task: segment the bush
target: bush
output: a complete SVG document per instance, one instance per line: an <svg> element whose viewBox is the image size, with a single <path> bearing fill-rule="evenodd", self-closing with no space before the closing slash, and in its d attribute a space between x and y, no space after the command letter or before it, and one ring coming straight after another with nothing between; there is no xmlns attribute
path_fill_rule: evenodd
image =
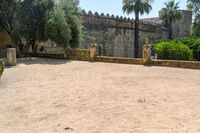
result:
<svg viewBox="0 0 200 133"><path fill-rule="evenodd" d="M183 38L176 41L178 41L188 46L193 52L193 59L196 60L200 61L200 38L191 38L185 37Z"/></svg>
<svg viewBox="0 0 200 133"><path fill-rule="evenodd" d="M4 65L3 61L0 61L0 78L2 76L4 69Z"/></svg>
<svg viewBox="0 0 200 133"><path fill-rule="evenodd" d="M188 46L183 44L183 43L173 41L167 40L169 41L163 40L162 41L158 41L154 43L153 48L153 52L158 55L158 59L162 59L175 60L192 60L193 58L193 54L192 50L190 50Z"/></svg>
<svg viewBox="0 0 200 133"><path fill-rule="evenodd" d="M174 40L177 42L183 43L184 44L188 46L191 50L196 51L200 51L200 38L193 38L185 37L183 38Z"/></svg>
<svg viewBox="0 0 200 133"><path fill-rule="evenodd" d="M192 50L193 54L193 60L199 60L200 62L200 38L193 38L186 37L182 38L173 40L158 40L154 41L154 44L157 44L163 42L169 42L175 44L182 44L186 45Z"/></svg>

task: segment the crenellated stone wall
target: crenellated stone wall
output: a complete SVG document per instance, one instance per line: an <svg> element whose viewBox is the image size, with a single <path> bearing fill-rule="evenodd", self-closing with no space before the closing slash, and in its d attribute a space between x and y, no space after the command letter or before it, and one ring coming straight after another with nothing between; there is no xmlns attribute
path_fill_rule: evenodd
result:
<svg viewBox="0 0 200 133"><path fill-rule="evenodd" d="M88 48L90 45L95 43L102 46L106 49L110 49L114 50L110 53L117 57L118 52L117 54L115 51L115 49L128 49L134 49L134 20L129 18L125 18L117 16L106 14L108 15L102 14L98 14L97 12L93 13L90 10L87 14L83 9L81 16L83 27L84 37L84 41L82 45L82 48ZM139 36L140 46L140 50L141 52L143 42L147 37L151 40L153 40L163 38L163 39L168 38L169 34L169 29L165 27L165 22L156 18L151 18L147 19L141 19L140 22L140 26L139 28L140 32ZM192 16L191 12L187 11L183 11L183 15L182 20L178 21L173 24L173 36L176 37L180 37L189 35L191 22L192 22Z"/></svg>

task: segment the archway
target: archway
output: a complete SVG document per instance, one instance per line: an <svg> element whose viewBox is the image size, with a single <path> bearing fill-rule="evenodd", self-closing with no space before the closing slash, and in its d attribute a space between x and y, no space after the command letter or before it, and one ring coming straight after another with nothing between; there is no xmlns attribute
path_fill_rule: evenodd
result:
<svg viewBox="0 0 200 133"><path fill-rule="evenodd" d="M115 39L114 52L114 56L117 57L124 57L124 44L123 37L121 35L117 35Z"/></svg>

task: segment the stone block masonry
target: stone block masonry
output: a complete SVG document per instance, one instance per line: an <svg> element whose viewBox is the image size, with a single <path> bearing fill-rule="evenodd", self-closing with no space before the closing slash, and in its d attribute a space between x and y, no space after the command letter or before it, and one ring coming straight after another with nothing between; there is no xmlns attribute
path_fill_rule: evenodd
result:
<svg viewBox="0 0 200 133"><path fill-rule="evenodd" d="M7 51L7 65L12 66L16 65L17 64L16 53L16 49L14 48L8 48Z"/></svg>
<svg viewBox="0 0 200 133"><path fill-rule="evenodd" d="M98 47L100 45L104 47L102 48L115 49L134 49L134 20L129 18L125 18L117 16L107 14L107 15L96 13L98 12L92 13L90 10L87 14L83 9L81 16L83 26L84 40L82 46L82 48L86 48L86 49L90 47L90 44L97 44ZM151 41L153 40L160 39L164 39L168 38L169 30L166 26L165 21L159 20L159 18L150 18L146 19L142 19L140 20L140 24L139 31L140 29L139 39L140 45L139 49L140 49L142 54L142 46L146 37L148 37ZM182 11L183 15L182 19L173 23L173 37L181 37L189 35L190 31L190 26L192 22L192 13L189 11ZM119 53L113 53L113 55L117 55Z"/></svg>

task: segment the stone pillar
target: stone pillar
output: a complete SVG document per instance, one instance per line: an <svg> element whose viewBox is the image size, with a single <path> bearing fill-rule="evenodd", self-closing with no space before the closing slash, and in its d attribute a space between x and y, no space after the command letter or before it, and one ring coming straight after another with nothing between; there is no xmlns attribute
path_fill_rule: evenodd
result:
<svg viewBox="0 0 200 133"><path fill-rule="evenodd" d="M151 63L151 50L149 40L147 37L145 40L145 42L143 46L143 55L142 60L143 58L143 64L146 65Z"/></svg>
<svg viewBox="0 0 200 133"><path fill-rule="evenodd" d="M90 61L95 61L97 48L96 49L96 44L91 44L89 51L90 49Z"/></svg>
<svg viewBox="0 0 200 133"><path fill-rule="evenodd" d="M8 48L7 51L7 65L12 66L16 65L17 64L16 53L16 49L14 48Z"/></svg>
<svg viewBox="0 0 200 133"><path fill-rule="evenodd" d="M103 54L103 47L104 46L100 45L98 47L98 56L102 56Z"/></svg>

